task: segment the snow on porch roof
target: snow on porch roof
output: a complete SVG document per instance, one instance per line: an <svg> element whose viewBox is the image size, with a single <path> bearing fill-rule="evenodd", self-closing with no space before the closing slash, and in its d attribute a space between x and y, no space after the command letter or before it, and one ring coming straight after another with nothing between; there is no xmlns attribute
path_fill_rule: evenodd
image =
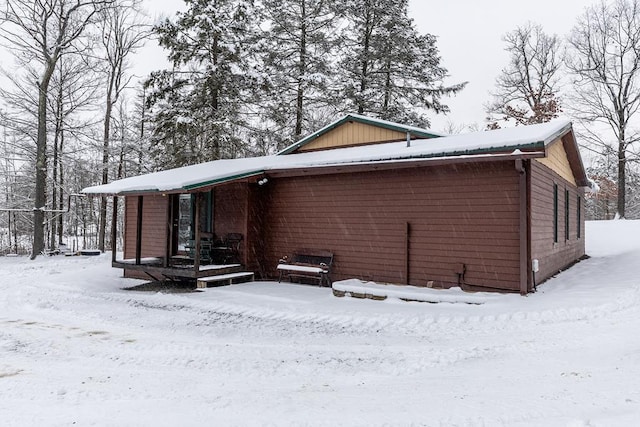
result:
<svg viewBox="0 0 640 427"><path fill-rule="evenodd" d="M302 168L313 168L387 162L402 162L424 159L458 158L463 156L472 163L474 157L508 153L517 149L523 151L541 151L545 146L571 130L571 123L567 120L556 120L548 123L464 134L430 139L414 140L408 148L405 141L301 153L293 154L219 160L118 180L108 184L85 188L82 192L87 194L118 195L155 192L187 192L196 189L259 175L273 171L281 171Z"/></svg>

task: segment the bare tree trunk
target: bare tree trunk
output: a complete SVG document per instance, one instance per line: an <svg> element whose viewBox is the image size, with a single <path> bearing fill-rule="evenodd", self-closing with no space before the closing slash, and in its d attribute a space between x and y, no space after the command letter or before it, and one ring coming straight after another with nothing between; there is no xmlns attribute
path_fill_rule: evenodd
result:
<svg viewBox="0 0 640 427"><path fill-rule="evenodd" d="M306 24L306 4L305 0L301 0L302 13L301 20L300 47L299 56L298 81L296 109L296 120L295 125L294 140L297 141L302 136L303 112L304 86L306 77L306 59L307 61L306 42L307 31Z"/></svg>
<svg viewBox="0 0 640 427"><path fill-rule="evenodd" d="M60 135L59 148L59 156L60 158L58 162L59 172L59 184L61 189L64 188L64 171L63 164L61 158L63 152L64 144L64 129L61 129ZM63 244L63 230L64 224L63 217L61 214L58 218L58 225L57 229L58 233L58 244ZM61 193L58 203L58 209L63 211L64 207L64 198Z"/></svg>
<svg viewBox="0 0 640 427"><path fill-rule="evenodd" d="M44 212L46 201L46 189L47 167L46 160L47 132L46 126L47 120L47 94L49 83L55 67L55 62L49 61L41 82L38 85L39 94L38 101L38 124L36 148L36 173L35 192L33 246L32 248L31 259L35 259L44 249Z"/></svg>
<svg viewBox="0 0 640 427"><path fill-rule="evenodd" d="M368 25L365 29L365 33L363 39L363 56L361 64L360 89L360 93L361 99L358 100L358 114L363 114L365 109L364 106L364 93L367 88L368 69L369 63L369 50L370 46L371 30Z"/></svg>
<svg viewBox="0 0 640 427"><path fill-rule="evenodd" d="M13 213L14 233L14 253L18 254L18 231L17 227L16 216L15 212Z"/></svg>
<svg viewBox="0 0 640 427"><path fill-rule="evenodd" d="M140 47L148 35L148 31L138 7L139 3L135 1L130 3L119 3L117 8L112 8L102 15L102 40L105 53L105 59L108 64L108 70L103 135L102 181L103 185L108 183L111 136L111 123L113 108L127 84L125 74L127 67L126 58ZM106 228L107 218L107 198L101 196L99 214L99 224L98 247L101 252L105 251Z"/></svg>
<svg viewBox="0 0 640 427"><path fill-rule="evenodd" d="M54 141L53 161L52 170L53 174L52 179L52 205L56 206L58 198L57 189L58 155L58 140L57 129ZM51 249L55 249L55 238L57 234L57 222L52 214L51 223L50 233L49 240L49 246ZM62 199L62 194L60 196Z"/></svg>
<svg viewBox="0 0 640 427"><path fill-rule="evenodd" d="M388 112L391 95L391 61L392 60L388 59L385 64L385 86L383 106L383 110L386 114Z"/></svg>
<svg viewBox="0 0 640 427"><path fill-rule="evenodd" d="M115 76L112 73L109 86L107 90L106 108L104 120L103 143L102 176L102 184L108 184L109 147L110 145L110 126L113 103L112 93ZM101 252L105 251L106 218L107 216L107 198L103 196L100 202L99 225L99 238L98 247Z"/></svg>
<svg viewBox="0 0 640 427"><path fill-rule="evenodd" d="M219 109L219 102L220 90L217 82L212 82L212 96L211 103L212 113L216 116ZM218 49L219 40L218 36L214 36L213 42L212 57L212 63L215 68L218 64ZM221 157L220 141L217 136L214 141L214 146L213 159L220 159Z"/></svg>
<svg viewBox="0 0 640 427"><path fill-rule="evenodd" d="M625 218L626 196L626 149L624 141L620 141L618 147L618 183L617 206L618 218Z"/></svg>
<svg viewBox="0 0 640 427"><path fill-rule="evenodd" d="M63 86L60 82L56 98L55 123L53 147L52 184L52 205L56 206L58 199L58 185L59 155L59 142L63 124L62 115L62 106ZM56 239L58 222L52 216L49 246L53 250L56 246ZM59 198L63 199L62 191L60 191Z"/></svg>

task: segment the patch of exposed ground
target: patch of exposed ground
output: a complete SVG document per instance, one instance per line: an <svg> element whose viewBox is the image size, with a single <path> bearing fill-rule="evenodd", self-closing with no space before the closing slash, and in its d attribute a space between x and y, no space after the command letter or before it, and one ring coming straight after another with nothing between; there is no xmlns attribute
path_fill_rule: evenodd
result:
<svg viewBox="0 0 640 427"><path fill-rule="evenodd" d="M202 292L198 289L197 291L195 282L183 281L153 281L130 287L122 288L123 290L149 292L172 293L183 293Z"/></svg>

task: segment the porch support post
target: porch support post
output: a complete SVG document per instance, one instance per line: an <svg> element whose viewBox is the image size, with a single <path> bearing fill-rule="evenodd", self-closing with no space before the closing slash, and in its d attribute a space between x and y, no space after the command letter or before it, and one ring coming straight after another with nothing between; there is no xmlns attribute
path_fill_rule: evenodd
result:
<svg viewBox="0 0 640 427"><path fill-rule="evenodd" d="M173 220L172 215L172 195L166 195L167 202L166 205L167 212L166 213L166 230L165 234L166 236L165 255L163 265L165 268L169 267L169 262L171 254L173 233L172 232L172 224Z"/></svg>
<svg viewBox="0 0 640 427"><path fill-rule="evenodd" d="M195 246L194 269L195 277L198 278L199 269L200 263L201 239L200 223L201 219L200 217L201 207L202 193L196 193L195 198L195 211L194 220L195 234L194 232Z"/></svg>
<svg viewBox="0 0 640 427"><path fill-rule="evenodd" d="M112 263L116 262L117 242L117 223L118 213L117 215L118 207L118 198L115 194L113 197L112 225L111 230L111 235L112 257Z"/></svg>
<svg viewBox="0 0 640 427"><path fill-rule="evenodd" d="M526 170L522 158L515 160L515 168L519 175L519 259L519 268L520 294L525 296L528 292L528 228L527 215L528 217L527 188L527 181Z"/></svg>
<svg viewBox="0 0 640 427"><path fill-rule="evenodd" d="M141 264L141 249L142 231L143 209L143 195L138 196L137 206L136 241L135 262L136 266Z"/></svg>
<svg viewBox="0 0 640 427"><path fill-rule="evenodd" d="M410 248L410 223L406 222L404 225L404 243L403 266L404 284L409 285L410 263L410 258L409 254Z"/></svg>

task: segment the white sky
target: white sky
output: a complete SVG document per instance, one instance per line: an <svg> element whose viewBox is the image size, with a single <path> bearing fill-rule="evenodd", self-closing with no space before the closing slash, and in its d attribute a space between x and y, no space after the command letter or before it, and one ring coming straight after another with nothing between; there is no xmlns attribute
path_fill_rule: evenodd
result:
<svg viewBox="0 0 640 427"><path fill-rule="evenodd" d="M584 12L585 7L595 4L597 0L538 0L531 2L508 0L448 0L440 1L410 0L410 16L416 21L418 30L423 33L430 33L438 36L438 45L442 59L441 64L448 69L450 76L450 84L468 80L468 86L458 95L447 103L452 111L448 116L437 116L432 118L432 127L436 130L441 130L449 120L456 124L467 124L478 123L483 127L485 116L483 105L489 100L489 93L493 88L495 78L507 63L508 57L504 50L502 35L529 21L542 25L546 32L564 37L574 25L577 17Z"/></svg>
<svg viewBox="0 0 640 427"><path fill-rule="evenodd" d="M431 115L432 128L437 131L443 131L449 121L458 125L475 123L484 128L485 115L483 106L489 99L489 92L493 87L495 78L507 62L502 35L529 21L541 24L548 33L563 36L568 33L585 7L593 4L598 0L538 0L531 2L508 0L444 0L440 1L410 0L410 15L415 21L420 32L438 35L438 45L442 59L441 64L449 70L448 84L469 81L467 86L457 97L444 101L451 109L450 115ZM165 52L150 41L134 61L136 74L142 77L152 71L166 67ZM171 16L179 9L184 9L184 0L144 0L146 8L152 16L164 15ZM0 52L0 64L5 65L13 59L5 52Z"/></svg>
<svg viewBox="0 0 640 427"><path fill-rule="evenodd" d="M432 129L442 131L449 121L457 125L478 123L483 128L485 116L483 105L489 100L489 93L499 72L507 64L507 56L504 50L503 35L528 21L541 24L547 33L565 36L575 24L577 16L583 13L585 7L593 4L598 0L538 0L531 2L508 0L446 0L440 1L410 0L410 15L415 21L419 32L436 34L442 59L441 63L450 73L449 84L468 81L467 87L456 97L445 101L452 111L447 115L431 115ZM173 15L178 8L184 9L184 0L146 0L147 7L153 16L159 13ZM139 64L140 72L162 67L163 51L150 43L141 56L147 58Z"/></svg>

